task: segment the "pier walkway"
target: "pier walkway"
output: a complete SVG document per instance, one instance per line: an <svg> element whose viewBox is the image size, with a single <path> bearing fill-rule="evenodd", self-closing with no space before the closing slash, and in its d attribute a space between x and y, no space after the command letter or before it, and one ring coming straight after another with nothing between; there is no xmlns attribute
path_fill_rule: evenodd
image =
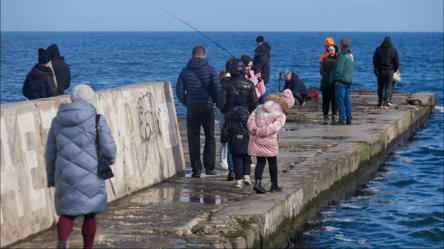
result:
<svg viewBox="0 0 444 249"><path fill-rule="evenodd" d="M426 121L435 104L435 93L422 93L408 94L395 92L393 97L396 106L387 110L377 108L377 92L351 91L351 97L353 108L353 125L323 125L322 102L307 102L304 107L296 106L292 108L285 125L280 134L278 162L279 174L279 185L283 187L283 192L259 195L254 192L251 185L240 189L234 188L235 182L226 180L227 171L220 171L216 162L218 175L212 176L203 175L201 179L192 178L186 138L186 124L183 118L178 119L187 168L184 174L173 177L166 181L131 194L109 203L105 211L97 215L97 232L93 248L191 248L208 247L212 248L281 247L309 217L333 200L344 198L354 192L379 170L381 164L391 150L408 138L420 124ZM57 243L57 231L55 226L9 246L13 248L55 248ZM76 218L74 229L67 242L68 248L79 248L84 247L81 232L83 217ZM267 191L270 187L268 165L264 171L264 186ZM252 184L254 181L254 167L252 173ZM219 138L218 127L215 134ZM254 164L257 158L252 157Z"/></svg>

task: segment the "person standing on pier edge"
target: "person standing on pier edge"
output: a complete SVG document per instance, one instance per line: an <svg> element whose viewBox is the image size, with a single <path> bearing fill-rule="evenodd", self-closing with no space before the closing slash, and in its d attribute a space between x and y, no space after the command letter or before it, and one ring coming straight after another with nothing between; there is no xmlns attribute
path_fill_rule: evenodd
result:
<svg viewBox="0 0 444 249"><path fill-rule="evenodd" d="M27 75L22 88L22 92L24 96L30 100L38 99L43 98L48 98L57 95L57 86L54 80L53 76L53 72L49 65L51 61L51 58L48 52L44 48L39 48L38 51L39 56L38 61Z"/></svg>
<svg viewBox="0 0 444 249"><path fill-rule="evenodd" d="M291 90L293 94L294 98L298 100L301 106L302 106L306 105L305 104L304 98L305 99L309 96L309 92L304 83L299 77L296 73L291 73L290 71L286 71L284 74L285 81L284 90L287 89Z"/></svg>
<svg viewBox="0 0 444 249"><path fill-rule="evenodd" d="M256 73L261 72L261 76L263 81L265 85L268 83L270 76L270 53L271 47L269 43L265 41L263 36L258 36L256 39L257 46L258 46L255 50L255 55L253 59L253 66L250 68ZM258 102L259 104L263 104L264 102L265 94L259 98Z"/></svg>
<svg viewBox="0 0 444 249"><path fill-rule="evenodd" d="M328 114L330 102L331 102L332 116L332 124L336 124L335 116L337 113L337 109L335 97L335 90L334 85L329 82L329 79L331 72L336 60L336 49L332 46L328 47L329 56L325 57L322 62L320 68L320 73L322 76L321 83L321 87L323 102L323 106L322 104L324 119L324 124L328 124Z"/></svg>
<svg viewBox="0 0 444 249"><path fill-rule="evenodd" d="M352 83L352 79L354 67L354 58L352 53L349 47L350 43L349 40L344 38L340 42L340 47L341 51L338 55L338 57L333 67L330 77L329 82L332 82L335 88L335 94L337 107L339 111L339 122L335 123L338 125L345 125L343 124L352 125L352 108L350 98L350 87Z"/></svg>
<svg viewBox="0 0 444 249"><path fill-rule="evenodd" d="M105 210L107 203L107 194L105 186L105 180L98 174L98 153L97 138L100 142L100 151L110 164L114 164L117 152L115 143L108 125L104 116L100 116L97 125L100 129L96 133L96 109L92 104L94 97L94 92L89 86L83 84L75 86L71 93L71 103L61 103L56 116L52 122L47 141L46 150L46 158L47 180L48 187L55 187L54 199L56 212L60 217L57 225L59 241L56 248L66 248L66 241L73 229L75 217L84 215L84 221L82 231L84 242L84 248L92 248L97 228L95 215Z"/></svg>
<svg viewBox="0 0 444 249"><path fill-rule="evenodd" d="M215 164L216 148L214 132L215 124L215 114L213 105L218 101L221 85L215 69L206 62L206 56L204 47L200 46L195 46L191 54L191 58L188 62L186 67L182 69L176 84L176 93L177 97L182 104L187 107L187 112L186 116L187 124L187 134L192 172L192 177L200 178L202 169L202 165L200 157L200 131L202 125L205 136L205 142L203 156L203 161L205 169L205 174L210 175L216 175L215 168Z"/></svg>
<svg viewBox="0 0 444 249"><path fill-rule="evenodd" d="M286 117L289 113L290 109L294 104L294 98L292 93L288 88L282 92L280 96L273 94L268 95L265 99L265 103L254 110L247 122L250 133L250 138L248 148L248 155L257 157L257 164L255 170L255 183L253 190L261 194L267 193L266 192L261 183L263 170L268 159L271 182L270 192L283 190L278 185L278 170L277 166L278 144L279 138L278 131L281 130L285 123Z"/></svg>
<svg viewBox="0 0 444 249"><path fill-rule="evenodd" d="M388 109L387 105L394 105L390 102L393 92L394 83L393 80L393 74L398 70L399 66L399 56L397 50L392 45L390 36L386 36L384 40L381 45L375 51L373 58L374 72L377 77L378 83L378 106L382 109ZM384 86L385 88L385 94L383 94Z"/></svg>
<svg viewBox="0 0 444 249"><path fill-rule="evenodd" d="M55 44L51 44L47 49L47 51L51 57L52 65L57 81L58 86L57 89L57 95L64 95L64 91L70 87L71 79L70 69L69 67L64 60L64 57L60 55L60 53L57 45Z"/></svg>

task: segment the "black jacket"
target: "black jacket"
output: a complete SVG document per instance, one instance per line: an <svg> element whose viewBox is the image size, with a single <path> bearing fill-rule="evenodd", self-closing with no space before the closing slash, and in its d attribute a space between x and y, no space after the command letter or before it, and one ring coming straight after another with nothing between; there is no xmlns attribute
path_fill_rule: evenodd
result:
<svg viewBox="0 0 444 249"><path fill-rule="evenodd" d="M71 79L70 69L69 67L64 60L64 56L60 56L60 54L59 50L56 44L52 44L47 48L47 52L50 54L52 62L53 69L56 76L58 86L57 89L57 95L64 95L64 91L70 87Z"/></svg>
<svg viewBox="0 0 444 249"><path fill-rule="evenodd" d="M325 57L321 63L320 69L320 73L322 76L321 83L321 87L334 87L334 85L329 83L329 81L330 75L336 60L334 57L328 56L326 57Z"/></svg>
<svg viewBox="0 0 444 249"><path fill-rule="evenodd" d="M255 73L257 69L262 70L261 77L264 81L264 84L267 84L269 80L270 76L270 52L271 46L266 42L264 42L264 43L257 47L255 51L256 52L253 59L253 65L251 68Z"/></svg>
<svg viewBox="0 0 444 249"><path fill-rule="evenodd" d="M243 94L247 102L248 110L251 112L256 109L257 105L257 98L254 83L250 81L245 78L245 66L242 60L238 59L234 59L231 64L230 71L231 78L223 83L220 94L218 102L218 106L223 114L234 107L234 99L237 94Z"/></svg>
<svg viewBox="0 0 444 249"><path fill-rule="evenodd" d="M23 95L30 100L51 97L56 95L56 90L55 83L53 79L52 70L49 68L37 63L31 70L26 77L25 81L22 88Z"/></svg>
<svg viewBox="0 0 444 249"><path fill-rule="evenodd" d="M399 56L397 50L392 46L391 39L388 35L381 45L375 51L373 58L373 63L375 70L390 70L394 72L396 72L399 67Z"/></svg>
<svg viewBox="0 0 444 249"><path fill-rule="evenodd" d="M249 136L250 135L247 123L250 113L246 106L237 106L227 112L224 117L224 122L221 134L221 143L225 143L229 140L229 154L248 154L248 150Z"/></svg>
<svg viewBox="0 0 444 249"><path fill-rule="evenodd" d="M285 81L285 84L283 90L288 89L290 89L292 92L294 97L295 93L305 94L308 95L309 93L309 92L304 83L299 77L296 73L292 73L292 77L291 77L290 81Z"/></svg>

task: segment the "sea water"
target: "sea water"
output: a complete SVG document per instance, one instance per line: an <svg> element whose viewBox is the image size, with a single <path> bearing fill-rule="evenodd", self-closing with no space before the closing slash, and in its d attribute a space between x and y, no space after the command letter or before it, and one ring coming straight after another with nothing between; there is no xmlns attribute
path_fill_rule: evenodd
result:
<svg viewBox="0 0 444 249"><path fill-rule="evenodd" d="M207 36L238 58L245 53L253 58L256 45L255 38L261 34L271 46L271 71L270 80L266 87L268 92L275 92L283 88L284 82L278 75L287 71L296 72L309 88L320 89L320 77L318 60L324 50L324 40L331 36L337 45L342 38L349 39L355 62L352 90L377 90L377 82L373 70L372 58L375 50L388 34L399 53L402 82L396 83L395 90L408 93L419 92L436 92L436 111L422 130L418 131L412 141L395 150L376 177L362 188L362 194L329 207L312 220L310 228L299 238L293 238L294 247L362 248L431 247L443 247L443 197L444 193L443 182L443 33L431 33L327 32L204 32ZM191 57L192 47L199 45L206 47L207 60L218 72L224 69L226 61L232 56L196 31L186 32L1 32L1 104L26 100L21 91L24 79L38 59L37 49L56 43L70 68L72 79L71 86L64 94L70 94L71 89L77 84L89 84L95 91L149 81L170 81L174 90L178 75ZM186 108L175 98L175 103L178 116L185 116ZM374 102L376 108L377 100L376 96Z"/></svg>

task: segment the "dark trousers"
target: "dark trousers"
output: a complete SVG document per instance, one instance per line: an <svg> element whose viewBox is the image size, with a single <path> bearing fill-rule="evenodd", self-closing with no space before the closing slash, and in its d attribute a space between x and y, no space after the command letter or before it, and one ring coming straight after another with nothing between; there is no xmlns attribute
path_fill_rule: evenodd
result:
<svg viewBox="0 0 444 249"><path fill-rule="evenodd" d="M322 107L324 116L328 116L328 114L330 103L331 101L332 111L332 115L336 115L337 113L337 108L335 96L335 88L333 87L321 87L323 102Z"/></svg>
<svg viewBox="0 0 444 249"><path fill-rule="evenodd" d="M244 175L250 175L251 171L251 166L252 162L251 158L252 157L247 154L232 154L233 165L234 169L235 177L236 180L242 180Z"/></svg>
<svg viewBox="0 0 444 249"><path fill-rule="evenodd" d="M297 93L293 93L294 98L296 98L299 102L301 105L304 101L304 98L305 100L308 96L308 94L306 94L295 92Z"/></svg>
<svg viewBox="0 0 444 249"><path fill-rule="evenodd" d="M257 157L257 164L255 170L255 179L261 180L264 168L265 168L266 160L268 160L269 166L269 170L272 183L273 182L277 184L278 171L277 166L277 158L276 156L274 157Z"/></svg>
<svg viewBox="0 0 444 249"><path fill-rule="evenodd" d="M393 89L394 84L393 83L393 74L394 74L393 70L379 70L378 83L378 105L384 104L385 105L390 101ZM385 95L384 92L384 86L385 88Z"/></svg>
<svg viewBox="0 0 444 249"><path fill-rule="evenodd" d="M215 169L215 162L216 148L214 132L215 124L215 116L214 109L212 104L189 104L187 107L187 132L189 151L192 170L194 174L200 174L202 170L202 164L200 158L200 128L203 127L205 136L205 142L203 154L203 162L207 173Z"/></svg>

